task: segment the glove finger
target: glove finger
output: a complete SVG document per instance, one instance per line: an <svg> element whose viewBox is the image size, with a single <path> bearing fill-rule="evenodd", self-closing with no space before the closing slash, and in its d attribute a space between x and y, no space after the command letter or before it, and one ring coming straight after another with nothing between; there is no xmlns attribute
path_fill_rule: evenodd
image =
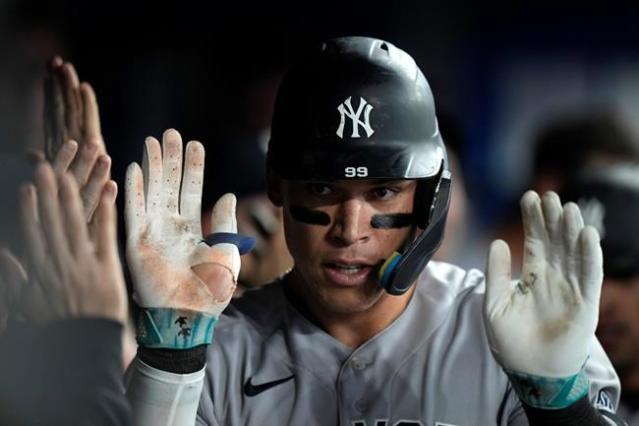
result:
<svg viewBox="0 0 639 426"><path fill-rule="evenodd" d="M143 153L143 165L144 191L146 202L146 212L151 215L159 211L162 204L162 181L163 177L162 164L162 149L158 140L152 137L148 137L145 141L145 145Z"/></svg>
<svg viewBox="0 0 639 426"><path fill-rule="evenodd" d="M201 233L201 207L204 164L204 149L201 143L196 141L190 141L186 147L184 178L180 198L180 215L186 219L191 223L196 233Z"/></svg>
<svg viewBox="0 0 639 426"><path fill-rule="evenodd" d="M145 201L143 189L144 184L141 169L137 163L131 163L127 169L125 189L125 220L127 239L136 238L140 235L145 221Z"/></svg>
<svg viewBox="0 0 639 426"><path fill-rule="evenodd" d="M523 258L524 266L523 270L527 264L532 264L546 261L546 247L548 239L541 207L541 201L537 193L533 191L527 191L522 197L520 203L524 233L524 254Z"/></svg>
<svg viewBox="0 0 639 426"><path fill-rule="evenodd" d="M211 214L211 233L222 232L237 233L237 224L235 211L236 209L236 199L234 195L229 193L221 197L216 203ZM229 267L236 282L239 273L240 265L240 258L238 249L235 245L226 243L221 244L217 244L211 247L211 251L219 253L214 255L220 258L214 261L224 264Z"/></svg>
<svg viewBox="0 0 639 426"><path fill-rule="evenodd" d="M493 318L501 315L509 300L512 292L511 277L511 259L510 250L508 244L502 240L494 240L490 246L486 269L486 294L484 302L484 311L487 318Z"/></svg>
<svg viewBox="0 0 639 426"><path fill-rule="evenodd" d="M162 195L164 203L164 207L170 212L176 214L178 213L178 205L182 171L182 139L180 134L174 129L169 129L163 133L163 150Z"/></svg>
<svg viewBox="0 0 639 426"><path fill-rule="evenodd" d="M565 204L563 211L563 235L565 251L565 259L566 271L570 276L577 277L579 276L579 267L578 265L580 257L578 240L584 226L583 218L582 218L579 207L574 202L570 202Z"/></svg>
<svg viewBox="0 0 639 426"><path fill-rule="evenodd" d="M548 241L547 255L550 263L560 265L561 261L564 257L564 247L562 223L563 210L559 196L554 191L548 191L543 195L541 203Z"/></svg>
<svg viewBox="0 0 639 426"><path fill-rule="evenodd" d="M582 294L585 299L598 308L600 297L603 278L603 256L598 232L593 226L585 226L579 234L578 240L580 267L579 281Z"/></svg>

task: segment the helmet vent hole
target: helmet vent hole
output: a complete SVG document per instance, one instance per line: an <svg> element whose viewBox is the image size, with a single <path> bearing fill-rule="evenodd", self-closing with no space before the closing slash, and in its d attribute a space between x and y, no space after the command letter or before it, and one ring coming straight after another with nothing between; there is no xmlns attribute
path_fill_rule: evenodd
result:
<svg viewBox="0 0 639 426"><path fill-rule="evenodd" d="M388 53L389 49L389 48L387 44L386 43L382 43L380 46L381 49L387 51Z"/></svg>

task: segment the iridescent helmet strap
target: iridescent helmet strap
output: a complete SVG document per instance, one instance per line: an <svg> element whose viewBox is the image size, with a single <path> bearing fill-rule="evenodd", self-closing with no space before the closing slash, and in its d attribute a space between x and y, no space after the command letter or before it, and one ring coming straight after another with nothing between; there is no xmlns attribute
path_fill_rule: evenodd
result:
<svg viewBox="0 0 639 426"><path fill-rule="evenodd" d="M395 252L388 258L380 269L378 276L382 287L390 294L397 295L405 293L413 283L441 244L443 238L446 220L450 199L451 175L448 170L444 170L435 193L435 197L431 220L425 230L401 253Z"/></svg>

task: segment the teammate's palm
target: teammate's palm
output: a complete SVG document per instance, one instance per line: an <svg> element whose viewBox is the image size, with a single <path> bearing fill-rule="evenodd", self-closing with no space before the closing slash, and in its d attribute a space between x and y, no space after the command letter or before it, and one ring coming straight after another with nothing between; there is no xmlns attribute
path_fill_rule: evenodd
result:
<svg viewBox="0 0 639 426"><path fill-rule="evenodd" d="M499 239L491 244L486 274L486 296L484 308L485 323L491 347L496 358L503 367L515 371L545 377L562 377L576 374L586 361L597 321L599 300L603 275L601 251L597 232L591 227L584 227L578 207L573 203L568 203L562 208L559 198L554 192L545 193L542 201L535 192L530 191L523 196L521 203L525 237L522 277L516 284L510 280L511 263L508 245Z"/></svg>
<svg viewBox="0 0 639 426"><path fill-rule="evenodd" d="M182 139L176 130L167 130L163 136L163 148L155 138L146 138L143 170L134 162L127 171L126 194L127 257L133 277L137 301L143 307L165 307L196 310L218 315L227 305L233 293L240 265L240 259L237 247L231 244L218 244L210 247L202 241L200 217L204 156L204 149L199 142L192 141L187 144L184 173L182 177ZM235 197L229 193L218 201L211 216L211 228L213 232L236 232Z"/></svg>

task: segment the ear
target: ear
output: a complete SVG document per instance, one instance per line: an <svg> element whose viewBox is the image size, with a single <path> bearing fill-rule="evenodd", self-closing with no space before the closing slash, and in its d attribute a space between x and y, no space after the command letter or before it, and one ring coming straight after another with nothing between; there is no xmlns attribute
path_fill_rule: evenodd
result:
<svg viewBox="0 0 639 426"><path fill-rule="evenodd" d="M267 172L267 193L270 200L274 205L278 207L282 207L283 203L281 188L282 181L279 175L275 171L268 167Z"/></svg>

